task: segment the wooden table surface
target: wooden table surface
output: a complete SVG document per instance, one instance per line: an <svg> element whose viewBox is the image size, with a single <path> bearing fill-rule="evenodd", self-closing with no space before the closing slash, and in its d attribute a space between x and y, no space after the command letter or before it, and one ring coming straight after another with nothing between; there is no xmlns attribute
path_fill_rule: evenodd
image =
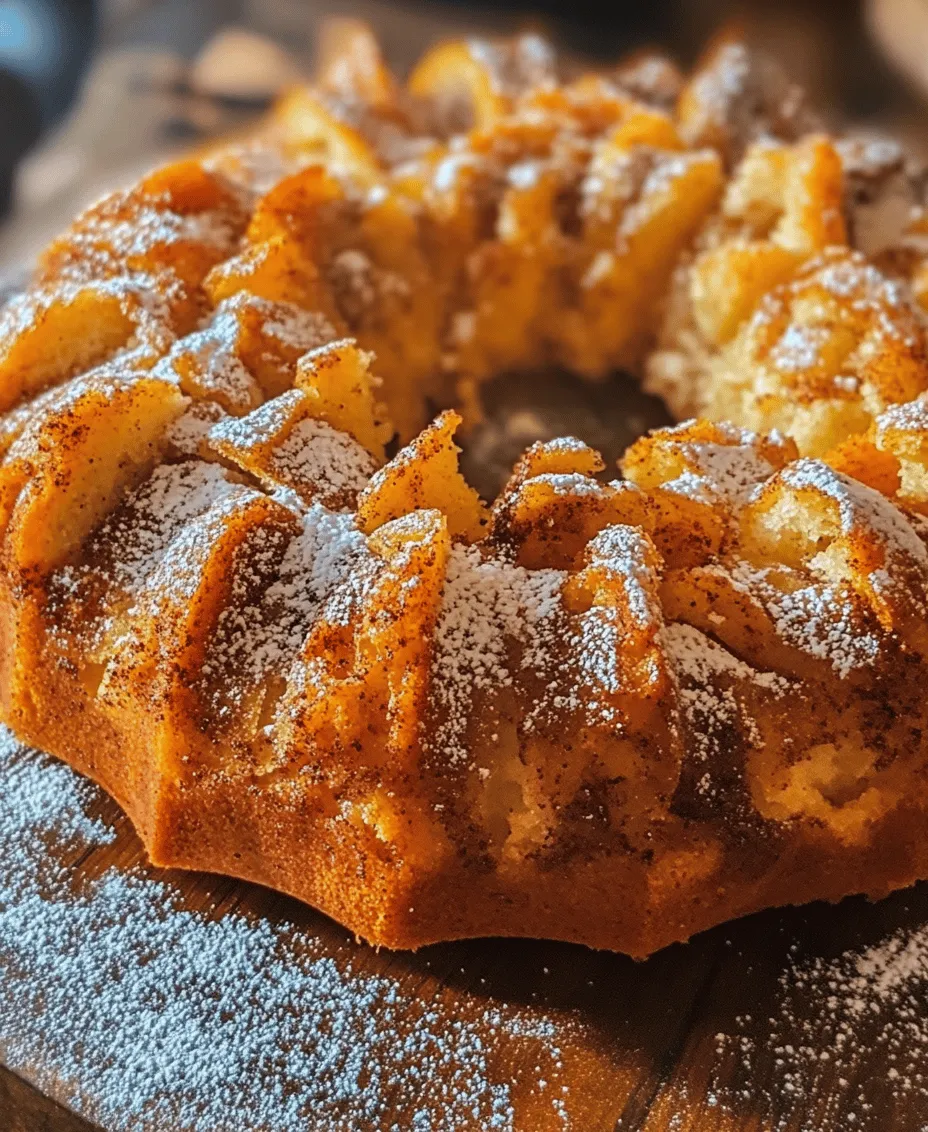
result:
<svg viewBox="0 0 928 1132"><path fill-rule="evenodd" d="M95 1132L94 1126L58 1104L0 1065L0 1128L5 1132Z"/></svg>

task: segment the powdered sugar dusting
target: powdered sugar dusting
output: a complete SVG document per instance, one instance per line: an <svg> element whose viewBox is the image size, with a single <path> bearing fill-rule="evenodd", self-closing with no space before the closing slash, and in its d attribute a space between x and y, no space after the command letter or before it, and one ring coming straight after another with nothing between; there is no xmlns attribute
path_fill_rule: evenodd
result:
<svg viewBox="0 0 928 1132"><path fill-rule="evenodd" d="M608 498L612 489L583 473L575 472L563 472L559 473L545 472L531 477L527 482L546 485L556 496L579 497Z"/></svg>
<svg viewBox="0 0 928 1132"><path fill-rule="evenodd" d="M177 281L156 279L142 271L111 278L94 279L86 282L69 282L65 280L50 288L35 288L14 297L0 309L0 342L12 346L21 335L27 334L43 323L51 313L82 305L90 309L97 305L117 304L132 325L132 332L125 341L122 360L129 364L135 354L151 359L166 351L174 338L170 328L172 302L179 294ZM94 337L89 323L85 331L84 340Z"/></svg>
<svg viewBox="0 0 928 1132"><path fill-rule="evenodd" d="M377 468L372 456L351 436L320 420L304 419L295 426L286 439L273 454L272 469L281 481L318 498L329 506L347 505L353 502L354 496L364 488Z"/></svg>
<svg viewBox="0 0 928 1132"><path fill-rule="evenodd" d="M675 478L663 484L664 489L712 504L721 500L733 505L743 503L755 488L773 475L776 467L760 452L760 437L755 433L725 422L716 422L713 427L719 441L695 440L687 437L687 433L697 423L691 419L665 430L672 450L682 461L686 470ZM782 435L773 430L765 439L768 446L785 447Z"/></svg>
<svg viewBox="0 0 928 1132"><path fill-rule="evenodd" d="M889 433L897 430L904 431L911 431L919 433L928 432L928 399L920 397L912 401L890 406L876 420L877 437L882 437Z"/></svg>
<svg viewBox="0 0 928 1132"><path fill-rule="evenodd" d="M186 392L219 400L231 411L239 413L246 412L260 400L260 394L254 378L238 356L237 345L240 328L236 311L219 308L210 323L202 329L178 341L167 356L159 361L154 372L158 376L176 377Z"/></svg>
<svg viewBox="0 0 928 1132"><path fill-rule="evenodd" d="M174 465L163 465L155 469L151 476L102 527L97 538L117 549L110 576L114 584L131 592L139 588L160 562L171 542L179 537L192 522L223 501L244 497L248 489L229 481L220 466L195 461Z"/></svg>
<svg viewBox="0 0 928 1132"><path fill-rule="evenodd" d="M687 758L696 764L709 764L715 755L723 755L732 745L731 732L734 727L754 747L763 746L763 740L745 700L745 687L752 686L766 695L779 698L789 690L789 681L775 673L757 671L730 653L693 626L681 623L667 625L663 638L668 657L678 680L684 715ZM696 776L696 792L705 795L713 793L712 774L707 770Z"/></svg>
<svg viewBox="0 0 928 1132"><path fill-rule="evenodd" d="M844 678L852 671L874 664L880 652L880 638L873 633L867 632L855 621L852 611L848 607L848 597L833 586L817 587L808 586L770 600L768 607L773 614L777 631L783 639L810 654L831 664L840 677Z"/></svg>
<svg viewBox="0 0 928 1132"><path fill-rule="evenodd" d="M259 595L255 604L245 605L233 602L221 615L210 653L221 657L224 668L236 674L236 682L243 689L271 675L285 676L324 602L368 556L363 536L356 530L351 515L331 512L316 502L302 516L300 532L287 546L274 578Z"/></svg>
<svg viewBox="0 0 928 1132"><path fill-rule="evenodd" d="M863 527L874 531L884 540L889 556L904 554L928 571L928 551L900 510L881 493L833 469L822 461L803 457L782 471L783 482L793 489L813 489L837 503L843 530L849 534Z"/></svg>
<svg viewBox="0 0 928 1132"><path fill-rule="evenodd" d="M710 443L687 444L683 446L695 469L709 480L717 491L724 496L735 499L742 497L752 488L772 475L774 470L773 466L753 449L748 441L742 445L729 445Z"/></svg>
<svg viewBox="0 0 928 1132"><path fill-rule="evenodd" d="M733 1026L714 1037L718 1064L738 1064L734 1080L747 1086L762 1072L773 1106L763 1126L777 1132L800 1126L795 1119L826 1102L827 1119L801 1126L880 1132L887 1127L924 1127L925 1102L928 1098L928 1027L923 1004L928 983L928 927L912 926L894 930L834 955L803 955L797 943L791 945L760 1028L754 1014L736 1015ZM719 1106L735 1105L747 1093L733 1090L729 1073L727 1085L713 1088L710 1095ZM757 1109L766 1106L753 1088L749 1091Z"/></svg>
<svg viewBox="0 0 928 1132"><path fill-rule="evenodd" d="M330 322L320 313L308 311L288 302L271 303L251 297L251 303L260 303L268 313L262 325L263 333L276 339L284 345L303 353L316 348L335 338L336 333Z"/></svg>
<svg viewBox="0 0 928 1132"><path fill-rule="evenodd" d="M378 467L370 453L349 434L315 418L299 416L306 411L304 395L298 390L290 390L243 417L224 416L209 434L212 448L258 478L270 490L289 489L293 498L307 502L313 499L333 509L343 509L354 506L357 494L364 488Z"/></svg>
<svg viewBox="0 0 928 1132"><path fill-rule="evenodd" d="M128 204L128 194L117 194L80 219L67 236L68 254L55 265L65 279L74 280L97 279L119 274L133 263L163 254L163 249L184 243L198 245L212 250L217 260L231 254L238 233L229 216L217 210L182 215L165 206L165 202L156 200L146 204ZM127 204L131 215L125 215Z"/></svg>
<svg viewBox="0 0 928 1132"><path fill-rule="evenodd" d="M657 593L656 577L651 564L652 554L647 536L636 528L623 524L616 524L601 531L590 543L587 552L593 562L601 561L620 576L631 621L639 629L645 631L661 624L663 620Z"/></svg>
<svg viewBox="0 0 928 1132"><path fill-rule="evenodd" d="M721 675L736 681L751 682L776 694L780 694L789 686L789 682L777 673L758 671L730 653L695 627L682 623L672 623L666 627L664 640L672 661L678 674L694 686L696 695L700 686L706 686Z"/></svg>
<svg viewBox="0 0 928 1132"><path fill-rule="evenodd" d="M736 585L752 595L766 610L778 635L788 644L831 665L842 679L853 671L872 666L880 655L881 638L872 624L867 623L847 592L835 585L810 583L807 579L800 580L792 589L785 589L774 580L770 570L754 568L743 562L736 564L728 576Z"/></svg>
<svg viewBox="0 0 928 1132"><path fill-rule="evenodd" d="M219 466L198 461L189 461L180 464L159 466L143 484L128 496L92 537L82 563L61 568L51 580L51 594L67 602L71 596L92 592L103 583L109 593L103 607L137 595L163 564L173 545L188 538L193 525L212 508L239 504L251 492L243 486L229 481ZM105 615L95 632L105 635L109 632L109 617ZM87 616L78 603L77 612L79 623Z"/></svg>
<svg viewBox="0 0 928 1132"><path fill-rule="evenodd" d="M223 300L201 328L178 341L155 369L159 374L175 375L187 392L196 396L217 400L228 410L236 414L247 413L263 400L264 394L256 375L265 365L278 372L278 379L292 377L299 356L334 339L335 332L326 318L320 314L303 310L290 302L269 300L246 291L241 291Z"/></svg>
<svg viewBox="0 0 928 1132"><path fill-rule="evenodd" d="M165 436L169 452L176 456L191 458L201 456L204 452L208 452L207 441L211 429L225 417L224 410L214 401L199 401L192 404L168 429Z"/></svg>
<svg viewBox="0 0 928 1132"><path fill-rule="evenodd" d="M0 1056L13 1069L28 1069L31 1077L86 1117L115 1132L215 1132L303 1132L308 1129L480 1127L511 1130L516 1123L511 1069L498 1053L520 1045L549 1089L552 1127L567 1127L555 1026L539 1010L484 1004L472 996L451 1015L442 1001L408 994L391 976L358 973L342 948L325 944L310 928L299 928L233 910L213 919L185 905L178 889L142 870L111 868L76 885L65 861L95 852L114 839L113 829L87 813L99 804L100 794L67 768L20 749L4 731L0 759L4 804L0 812Z"/></svg>
<svg viewBox="0 0 928 1132"><path fill-rule="evenodd" d="M771 351L770 358L771 363L781 370L790 373L801 373L811 369L820 363L822 350L826 348L831 338L831 328L823 326L810 326L794 323L788 326Z"/></svg>
<svg viewBox="0 0 928 1132"><path fill-rule="evenodd" d="M560 607L560 589L566 575L554 570L531 571L482 554L478 547L456 545L451 552L435 639L433 695L442 720L431 743L450 763L466 763L469 759L468 729L475 696L493 689L512 685L520 668L538 666L550 651Z"/></svg>

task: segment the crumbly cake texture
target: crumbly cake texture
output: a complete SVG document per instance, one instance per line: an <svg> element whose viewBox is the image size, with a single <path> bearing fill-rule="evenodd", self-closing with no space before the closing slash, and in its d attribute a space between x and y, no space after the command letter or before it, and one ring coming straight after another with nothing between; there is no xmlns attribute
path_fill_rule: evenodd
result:
<svg viewBox="0 0 928 1132"><path fill-rule="evenodd" d="M3 312L0 344L0 705L13 732L94 778L127 809L155 864L218 871L261 882L312 903L372 943L401 948L472 935L550 936L643 956L708 926L769 905L887 892L928 875L924 671L928 645L928 378L924 179L890 140L829 137L778 71L735 40L719 40L688 79L659 56L637 56L604 73L566 79L542 40L438 45L400 85L363 27L348 24L322 61L316 86L292 90L254 136L164 168L88 210L41 257L33 284ZM490 507L459 474L454 433L478 413L480 384L495 373L550 363L594 380L621 366L636 368L685 421L636 441L613 480L596 452L571 437L530 447Z"/></svg>

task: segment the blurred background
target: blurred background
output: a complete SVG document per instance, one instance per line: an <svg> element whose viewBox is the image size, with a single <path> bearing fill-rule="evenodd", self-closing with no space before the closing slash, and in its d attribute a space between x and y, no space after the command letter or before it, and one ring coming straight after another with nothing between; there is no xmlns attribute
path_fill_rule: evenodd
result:
<svg viewBox="0 0 928 1132"><path fill-rule="evenodd" d="M35 252L84 203L202 137L233 129L262 112L279 88L309 73L319 27L331 15L353 15L369 20L377 29L392 65L403 71L436 38L460 33L503 32L530 25L549 32L564 50L591 61L610 59L638 45L659 43L685 62L693 60L710 34L725 20L740 20L749 36L783 59L793 76L811 88L818 101L846 119L903 133L914 150L928 154L928 0L652 0L648 3L593 0L403 0L19 0L0 1L0 274L20 272Z"/></svg>

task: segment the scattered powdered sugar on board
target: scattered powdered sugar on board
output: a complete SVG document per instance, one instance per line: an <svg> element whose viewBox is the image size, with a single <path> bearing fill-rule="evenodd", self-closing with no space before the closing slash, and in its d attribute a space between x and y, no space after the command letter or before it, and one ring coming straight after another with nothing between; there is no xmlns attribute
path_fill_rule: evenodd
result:
<svg viewBox="0 0 928 1132"><path fill-rule="evenodd" d="M514 1043L525 1043L549 1112L545 1127L568 1127L556 1025L537 1009L473 1000L476 1011L450 1010L441 999L406 991L389 975L358 973L349 959L330 953L310 930L233 910L213 918L185 906L179 889L142 869L110 868L76 877L68 862L86 858L115 840L112 828L90 815L100 796L95 788L64 766L18 746L5 730L0 733L0 864L0 1059L112 1132L303 1132L307 1129L514 1129L512 1064L501 1054Z"/></svg>
<svg viewBox="0 0 928 1132"><path fill-rule="evenodd" d="M882 936L835 954L806 954L795 941L789 947L770 1002L751 1004L751 1012L734 1016L732 1027L715 1035L716 1067L728 1083L712 1082L710 1101L724 1108L735 1108L748 1099L753 1110L769 1105L771 1111L762 1126L770 1132L815 1132L824 1126L846 1132L880 1132L887 1127L925 1129L928 1092L928 925L918 924L886 931ZM815 1122L796 1117L814 1106L819 1115ZM755 1087L759 1078L764 1081L762 1093Z"/></svg>
<svg viewBox="0 0 928 1132"><path fill-rule="evenodd" d="M286 1132L295 1129L455 1132L459 1129L599 1128L601 1124L572 1118L579 1091L565 1084L564 1059L571 1055L562 1018L542 1008L504 1004L457 990L449 999L414 982L409 991L391 974L358 971L369 951L351 958L310 929L232 909L217 919L190 908L172 878L115 865L95 870L95 855L131 856L107 822L98 818L102 795L65 766L22 748L0 730L0 1060L111 1132ZM769 944L726 964L737 983L719 998L721 1018L707 1033L710 1077L697 1096L711 1110L736 1114L724 1127L762 1127L768 1132L869 1132L924 1127L928 1109L928 927L913 926L876 934L832 957L791 949L786 964L777 958L777 933L749 933ZM631 1040L638 1046L634 996L604 999L611 979L627 969L644 986L667 979L667 961L630 966L619 957L591 957L587 985L597 997L596 1028L632 1010ZM526 1073L551 1119L533 1122L520 1119L520 1086ZM818 913L829 925L873 922L868 908L858 902ZM770 979L743 981L743 973L772 953ZM694 1098L690 1081L681 1087L680 1129ZM563 959L572 968L586 954L569 948ZM887 903L894 924L903 896ZM594 1093L603 1085L584 1076L584 1089Z"/></svg>

